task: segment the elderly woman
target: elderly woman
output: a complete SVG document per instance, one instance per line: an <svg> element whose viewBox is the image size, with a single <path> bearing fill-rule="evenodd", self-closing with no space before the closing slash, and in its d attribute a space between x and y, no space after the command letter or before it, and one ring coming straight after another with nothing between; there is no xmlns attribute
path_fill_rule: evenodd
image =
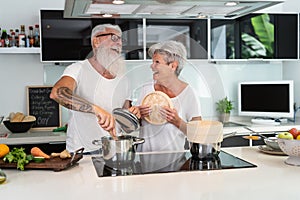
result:
<svg viewBox="0 0 300 200"><path fill-rule="evenodd" d="M159 114L168 122L163 124L152 124L145 120L144 119L152 112L151 105L140 105L139 107L142 120L142 126L139 135L145 139L145 143L138 146L138 151L171 151L184 150L186 140L187 122L194 120L201 120L201 111L199 102L197 97L191 86L187 83L179 79L178 77L184 66L187 54L186 49L182 43L174 41L168 41L155 44L149 48L148 53L152 59L153 63L150 65L153 72L153 82L146 84L142 87L140 97L137 103L141 103L143 98L148 94L155 91L160 91L169 96L174 107L172 108L165 106L159 109Z"/></svg>

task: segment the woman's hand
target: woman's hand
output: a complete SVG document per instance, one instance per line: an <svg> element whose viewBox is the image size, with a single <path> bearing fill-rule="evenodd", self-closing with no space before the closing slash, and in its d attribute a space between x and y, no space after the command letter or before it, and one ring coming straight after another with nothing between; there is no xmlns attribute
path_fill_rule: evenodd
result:
<svg viewBox="0 0 300 200"><path fill-rule="evenodd" d="M142 105L138 107L139 109L139 113L140 111L141 118L144 118L150 115L152 111L151 106L149 105Z"/></svg>
<svg viewBox="0 0 300 200"><path fill-rule="evenodd" d="M139 107L135 106L133 106L129 108L128 111L135 115L139 120L141 117L140 111Z"/></svg>
<svg viewBox="0 0 300 200"><path fill-rule="evenodd" d="M167 106L165 106L160 109L160 114L161 114L163 118L167 120L167 122L174 124L175 126L179 128L181 124L181 120L182 121L180 117L179 117L177 112L176 109L171 108Z"/></svg>

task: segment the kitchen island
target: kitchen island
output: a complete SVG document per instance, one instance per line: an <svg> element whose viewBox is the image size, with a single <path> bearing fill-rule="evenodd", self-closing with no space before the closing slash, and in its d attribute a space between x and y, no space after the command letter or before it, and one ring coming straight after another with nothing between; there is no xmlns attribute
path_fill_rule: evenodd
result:
<svg viewBox="0 0 300 200"><path fill-rule="evenodd" d="M222 150L258 166L253 168L231 169L203 171L194 171L150 174L144 175L121 176L113 177L98 177L90 156L85 156L80 160L78 165L64 171L56 172L45 170L33 170L19 171L15 169L2 169L7 175L8 180L0 186L1 199L41 199L45 200L64 199L106 199L131 200L135 199L140 200L149 199L153 200L168 199L202 199L206 200L225 199L227 200L256 199L288 200L299 199L299 193L300 167L292 166L283 163L287 156L266 154L260 151L257 147L246 147L222 148Z"/></svg>

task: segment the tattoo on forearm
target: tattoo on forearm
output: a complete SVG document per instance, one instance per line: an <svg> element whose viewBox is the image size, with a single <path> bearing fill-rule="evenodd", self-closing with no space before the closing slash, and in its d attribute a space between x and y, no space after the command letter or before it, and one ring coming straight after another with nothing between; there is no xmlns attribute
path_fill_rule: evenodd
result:
<svg viewBox="0 0 300 200"><path fill-rule="evenodd" d="M57 102L67 108L68 108L72 110L90 113L94 113L94 111L91 103L73 94L73 93L69 88L65 87L61 87L57 89L57 93L58 99L56 99Z"/></svg>

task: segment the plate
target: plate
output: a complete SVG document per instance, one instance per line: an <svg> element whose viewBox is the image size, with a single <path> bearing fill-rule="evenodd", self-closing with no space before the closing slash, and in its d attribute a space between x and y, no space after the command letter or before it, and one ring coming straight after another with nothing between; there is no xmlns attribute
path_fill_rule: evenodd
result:
<svg viewBox="0 0 300 200"><path fill-rule="evenodd" d="M173 105L169 96L164 93L159 91L155 91L145 96L143 100L142 101L142 105L150 105L152 110L152 111L149 116L145 117L145 120L152 124L159 125L161 125L167 122L161 115L160 112L160 108L166 106L173 108Z"/></svg>
<svg viewBox="0 0 300 200"><path fill-rule="evenodd" d="M265 145L261 146L258 146L258 148L261 152L273 155L282 155L287 156L285 153L280 150L278 150L272 149L272 148Z"/></svg>

